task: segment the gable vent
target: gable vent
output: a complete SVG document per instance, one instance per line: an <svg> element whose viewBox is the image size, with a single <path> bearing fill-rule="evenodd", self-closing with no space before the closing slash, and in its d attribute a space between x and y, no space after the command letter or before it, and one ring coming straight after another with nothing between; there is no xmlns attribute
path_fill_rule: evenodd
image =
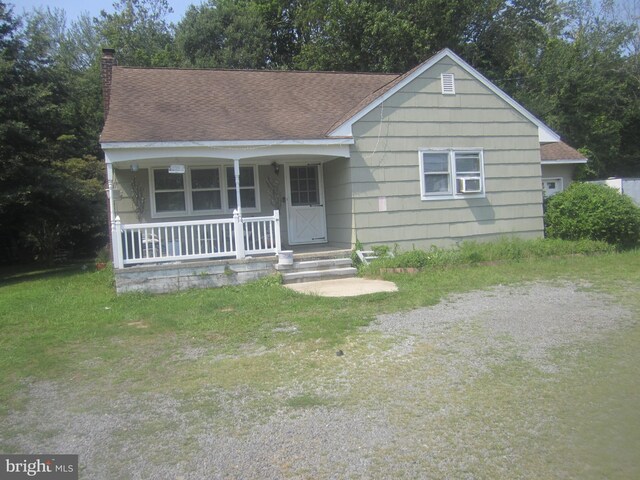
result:
<svg viewBox="0 0 640 480"><path fill-rule="evenodd" d="M441 76L441 80L442 94L455 94L455 82L453 73L442 73Z"/></svg>

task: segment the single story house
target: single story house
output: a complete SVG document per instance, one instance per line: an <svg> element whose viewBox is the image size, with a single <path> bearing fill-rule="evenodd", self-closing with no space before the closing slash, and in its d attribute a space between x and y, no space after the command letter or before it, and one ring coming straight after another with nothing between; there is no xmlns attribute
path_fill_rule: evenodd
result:
<svg viewBox="0 0 640 480"><path fill-rule="evenodd" d="M463 240L491 240L505 235L531 238L543 236L542 187L550 195L569 186L575 166L587 160L575 150L562 142L557 134L448 48L443 50L405 74L283 71L213 70L117 67L113 50L104 49L102 64L105 122L100 141L107 166L114 263L117 270L132 265L232 257L237 259L325 245L350 250L357 240L367 246L378 244L397 245L402 249L452 245Z"/></svg>

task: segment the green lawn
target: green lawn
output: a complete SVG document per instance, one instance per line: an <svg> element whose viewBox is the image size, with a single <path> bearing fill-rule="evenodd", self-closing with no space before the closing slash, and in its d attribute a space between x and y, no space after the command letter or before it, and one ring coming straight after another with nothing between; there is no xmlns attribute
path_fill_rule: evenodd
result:
<svg viewBox="0 0 640 480"><path fill-rule="evenodd" d="M395 396L410 402L416 400L395 381L421 368L422 375L439 375L434 363L426 370L425 359L434 354L425 346L418 347L408 363L380 363L375 373L362 369L369 363L354 364L349 374L361 379L346 395L323 395L321 385L332 385L337 371L335 349L344 348L352 358L370 359L390 348L390 340L370 333L365 338L358 328L367 324L379 313L402 311L435 304L450 294L535 280L563 280L588 282L590 291L606 292L635 314L636 325L623 332L614 332L606 340L567 358L568 370L553 377L531 373L519 357L458 390L456 396L448 389L439 401L466 411L468 398L474 398L474 415L464 417L482 431L483 415L513 417L514 425L524 425L527 408L522 399L540 396L540 408L558 421L559 428L539 432L535 444L515 426L513 446L522 462L518 467L528 478L558 477L623 478L640 473L636 455L640 448L640 327L640 252L527 260L480 266L463 266L425 271L416 275L392 275L387 277L398 284L400 292L342 299L298 295L268 279L247 286L159 295L114 295L112 272L83 270L81 265L55 270L32 271L0 270L0 416L27 407L26 385L40 380L73 382L96 399L93 409L124 392L134 395L152 392L190 400L189 407L214 416L221 406L197 395L202 389L214 387L231 392L243 387L255 393L256 415L268 415L279 408L297 410L319 406L330 408L355 405L367 398L385 399L392 384ZM497 467L465 473L474 477L510 477ZM408 412L391 410L397 426L414 421ZM279 400L273 392L302 385L297 394ZM455 431L459 417L453 416L442 423L443 431ZM157 425L139 435L153 435ZM11 448L11 440L5 438L5 448Z"/></svg>

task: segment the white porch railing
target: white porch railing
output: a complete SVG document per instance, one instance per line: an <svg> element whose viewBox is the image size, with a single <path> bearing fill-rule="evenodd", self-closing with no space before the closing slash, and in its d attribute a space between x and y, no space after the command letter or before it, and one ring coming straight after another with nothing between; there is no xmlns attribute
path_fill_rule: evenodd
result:
<svg viewBox="0 0 640 480"><path fill-rule="evenodd" d="M243 258L247 255L271 253L277 253L281 251L279 211L274 211L273 216L242 218L235 210L233 218L228 219L123 225L117 216L112 229L112 243L115 268L122 268L127 265L229 257Z"/></svg>

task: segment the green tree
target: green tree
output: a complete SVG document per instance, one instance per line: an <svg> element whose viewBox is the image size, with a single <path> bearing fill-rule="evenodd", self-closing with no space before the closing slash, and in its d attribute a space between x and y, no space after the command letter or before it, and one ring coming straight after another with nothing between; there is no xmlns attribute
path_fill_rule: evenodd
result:
<svg viewBox="0 0 640 480"><path fill-rule="evenodd" d="M308 68L374 71L406 71L438 50L449 47L486 72L502 76L513 60L521 56L525 47L532 49L545 38L544 27L552 16L554 5L551 0L450 0L385 1L379 0L319 0L322 17L312 25L307 36L301 35L305 40L295 60L297 66Z"/></svg>
<svg viewBox="0 0 640 480"><path fill-rule="evenodd" d="M248 1L221 0L220 2L191 6L176 29L176 48L186 66L201 67L248 68L263 68L269 65L269 33L255 4Z"/></svg>
<svg viewBox="0 0 640 480"><path fill-rule="evenodd" d="M568 143L591 152L589 170L593 176L626 175L638 174L640 165L640 141L638 136L640 97L637 57L629 54L629 47L634 35L634 28L594 11L585 1L571 3L565 13L566 22L562 31L550 37L537 54L521 64L520 77L516 83L506 87L513 95L563 136Z"/></svg>
<svg viewBox="0 0 640 480"><path fill-rule="evenodd" d="M19 257L48 259L59 248L78 247L91 248L91 243L100 237L104 240L105 221L104 217L105 205L100 173L95 168L95 157L84 155L98 146L87 143L96 144L95 134L85 128L84 120L73 115L81 101L77 97L76 78L68 69L61 68L60 47L64 41L64 15L59 11L37 11L23 19L16 19L7 5L0 1L0 249L3 261L11 261ZM83 176L72 157L84 158L91 173L89 177ZM102 197L102 208L97 200Z"/></svg>
<svg viewBox="0 0 640 480"><path fill-rule="evenodd" d="M328 3L324 18L310 29L307 40L300 48L300 53L293 57L296 67L306 69L364 71L400 71L416 64L427 48L416 25L411 21L410 12L393 8L392 2L383 2L378 0L347 2L340 0L333 0Z"/></svg>
<svg viewBox="0 0 640 480"><path fill-rule="evenodd" d="M119 0L113 4L115 12L110 13L102 9L98 18L94 20L96 30L103 42L103 46L115 49L118 55L119 62L124 65L135 66L171 66L176 64L173 46L173 27L166 19L167 15L173 11L166 0Z"/></svg>

